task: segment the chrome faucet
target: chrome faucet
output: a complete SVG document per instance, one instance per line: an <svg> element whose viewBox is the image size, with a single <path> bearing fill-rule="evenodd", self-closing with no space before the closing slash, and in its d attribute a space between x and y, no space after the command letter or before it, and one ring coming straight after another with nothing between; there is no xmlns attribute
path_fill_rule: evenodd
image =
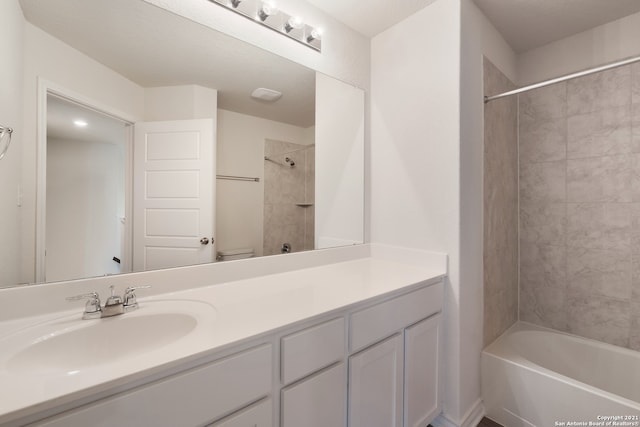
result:
<svg viewBox="0 0 640 427"><path fill-rule="evenodd" d="M89 293L65 298L69 301L74 301L84 299L88 299L85 305L85 309L82 319L93 319L116 316L134 310L138 308L137 298L134 291L138 289L143 289L150 288L150 286L138 286L126 287L123 298L115 294L115 286L110 285L111 294L106 301L104 307L102 307L98 293L94 291Z"/></svg>

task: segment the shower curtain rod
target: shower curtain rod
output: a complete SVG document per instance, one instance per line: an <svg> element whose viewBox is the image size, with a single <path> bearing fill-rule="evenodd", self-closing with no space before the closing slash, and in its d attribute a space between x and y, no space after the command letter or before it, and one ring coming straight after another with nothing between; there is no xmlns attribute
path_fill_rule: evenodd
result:
<svg viewBox="0 0 640 427"><path fill-rule="evenodd" d="M636 62L640 62L640 56L624 60L593 68L577 72L552 79L530 85L517 89L491 96L485 96L484 99L485 104L491 101L530 91L539 88L580 77L628 65Z"/></svg>

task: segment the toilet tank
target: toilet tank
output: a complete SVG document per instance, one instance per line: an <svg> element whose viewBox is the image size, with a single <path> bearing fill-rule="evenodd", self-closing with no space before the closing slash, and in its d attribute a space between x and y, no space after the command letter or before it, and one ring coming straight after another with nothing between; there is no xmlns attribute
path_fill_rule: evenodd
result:
<svg viewBox="0 0 640 427"><path fill-rule="evenodd" d="M254 256L254 250L251 248L242 248L240 249L236 249L222 250L218 252L216 259L219 261L227 261L232 260L245 259L250 258Z"/></svg>

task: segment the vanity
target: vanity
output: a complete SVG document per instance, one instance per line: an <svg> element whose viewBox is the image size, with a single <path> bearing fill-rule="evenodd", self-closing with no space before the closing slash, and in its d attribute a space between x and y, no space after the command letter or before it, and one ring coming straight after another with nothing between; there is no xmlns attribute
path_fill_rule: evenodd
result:
<svg viewBox="0 0 640 427"><path fill-rule="evenodd" d="M190 288L183 283L168 291L167 285L138 291L140 309L110 318L82 320L82 303L73 303L73 309L20 318L3 318L0 324L0 426L174 426L259 427L394 426L421 427L434 420L441 410L440 378L442 327L441 319L446 265L445 255L368 245L278 257L280 265L289 265L269 274L261 274L259 265L255 277ZM246 260L228 262L225 268L247 270ZM102 295L109 278L96 283ZM12 289L11 299L21 290ZM202 270L215 266L198 266ZM25 292L38 292L30 287Z"/></svg>

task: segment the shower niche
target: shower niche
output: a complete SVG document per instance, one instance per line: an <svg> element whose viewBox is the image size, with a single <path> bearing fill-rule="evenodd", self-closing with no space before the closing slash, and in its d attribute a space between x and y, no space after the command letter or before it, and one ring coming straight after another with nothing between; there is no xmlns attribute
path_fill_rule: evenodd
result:
<svg viewBox="0 0 640 427"><path fill-rule="evenodd" d="M266 139L264 150L264 228L263 255L270 255L314 249L315 212L314 208L315 192L315 143L309 145Z"/></svg>

